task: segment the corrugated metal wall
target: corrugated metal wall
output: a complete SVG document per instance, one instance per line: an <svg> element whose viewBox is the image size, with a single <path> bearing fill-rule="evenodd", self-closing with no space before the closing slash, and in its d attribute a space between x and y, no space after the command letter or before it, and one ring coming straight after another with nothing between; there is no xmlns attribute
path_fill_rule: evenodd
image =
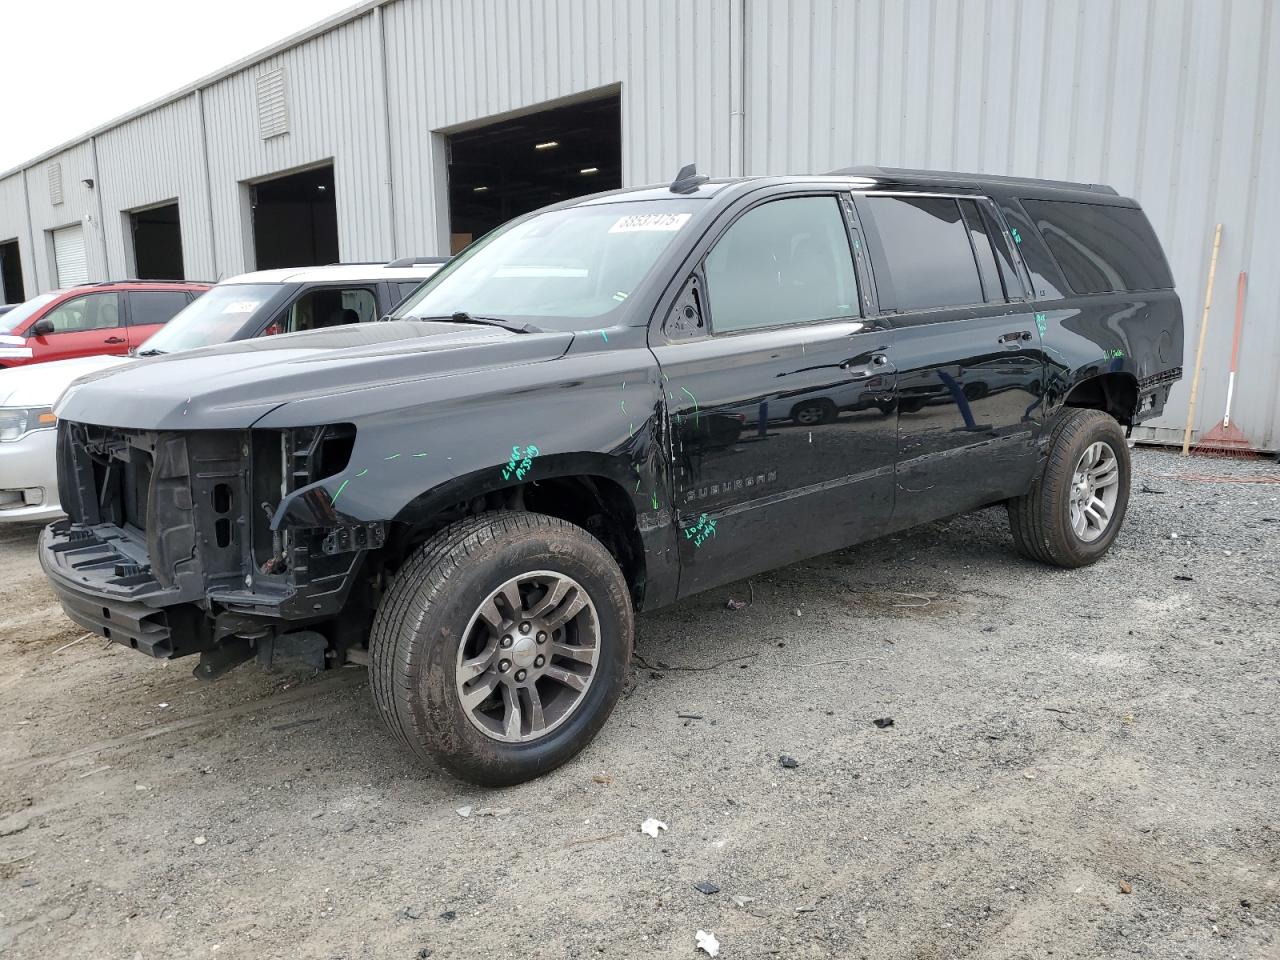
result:
<svg viewBox="0 0 1280 960"><path fill-rule="evenodd" d="M87 139L26 170L27 189L35 249L30 251L30 244L23 244L21 250L24 261L30 256L40 290L52 289L57 284L56 271L52 261L51 230L79 222L83 224L87 264L90 278L108 277L103 228L95 192L84 182L100 180L94 164L94 141ZM49 186L50 167L56 163L61 165L63 198L61 203L53 203Z"/></svg>
<svg viewBox="0 0 1280 960"><path fill-rule="evenodd" d="M428 3L401 2L385 8L385 23L397 246L416 253L426 246L447 251L447 213L439 181L444 146L436 132L621 85L624 184L668 180L681 163L695 157L705 169L737 173L732 144L736 96L731 64L736 58L733 34L740 8L734 0L653 0L649 2L557 0L536 4L511 4L501 0L442 0Z"/></svg>
<svg viewBox="0 0 1280 960"><path fill-rule="evenodd" d="M253 267L247 256L253 246L246 236L248 201L243 182L325 162L333 162L340 252L345 260L367 260L391 257L388 207L379 201L379 184L385 179L380 114L377 101L382 65L378 57L374 14L368 14L216 83L203 91L216 241L216 271L224 277ZM264 141L259 135L255 80L257 76L282 66L285 72L290 132Z"/></svg>
<svg viewBox="0 0 1280 960"><path fill-rule="evenodd" d="M0 179L0 242L18 240L22 264L24 289L33 295L38 287L34 271L34 265L28 254L29 240L23 182L23 178L21 174Z"/></svg>
<svg viewBox="0 0 1280 960"><path fill-rule="evenodd" d="M104 132L97 139L102 201L106 224L108 277L132 276L132 241L127 211L171 200L178 202L185 273L194 280L214 277L199 114L196 98L192 96L164 106ZM128 169L129 176L118 175Z"/></svg>
<svg viewBox="0 0 1280 960"><path fill-rule="evenodd" d="M1180 442L1214 224L1225 223L1215 302L1210 318L1196 428L1209 429L1223 414L1237 273L1248 270L1251 286L1234 415L1248 436L1274 449L1280 441L1280 270L1280 184L1264 170L1280 170L1280 19L1271 0L838 0L747 0L746 111L747 173L758 174L825 170L854 163L943 168L1107 183L1142 202L1169 255L1187 319L1186 377L1172 396L1168 415L1144 436Z"/></svg>
<svg viewBox="0 0 1280 960"><path fill-rule="evenodd" d="M856 162L959 169L1106 182L1142 201L1168 251L1187 314L1187 373L1154 437L1174 440L1184 415L1213 223L1225 223L1216 303L1211 317L1197 427L1205 429L1221 417L1236 273L1249 270L1251 287L1236 414L1255 443L1280 444L1280 272L1267 267L1280 261L1280 182L1262 173L1280 167L1280 25L1273 0L542 0L400 0L360 11L346 22L206 84L202 88L27 168L32 221L29 234L20 173L0 180L0 239L19 238L30 290L51 286L46 231L83 219L92 276L121 276L128 262L123 210L178 198L188 275L222 277L251 267L251 219L246 182L324 162L335 165L340 254L351 261L447 249L444 132L558 101L619 89L622 98L624 183L663 181L688 159L714 175L816 172ZM259 136L255 78L280 66L285 70L290 132L265 140ZM53 159L63 163L64 203L50 206L45 170ZM86 176L98 180L97 194L81 185Z"/></svg>

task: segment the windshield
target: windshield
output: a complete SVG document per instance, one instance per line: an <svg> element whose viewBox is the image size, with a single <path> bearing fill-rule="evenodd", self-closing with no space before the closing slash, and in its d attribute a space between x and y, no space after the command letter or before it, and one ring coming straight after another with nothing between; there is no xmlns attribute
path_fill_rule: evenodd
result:
<svg viewBox="0 0 1280 960"><path fill-rule="evenodd" d="M10 311L0 315L0 333L6 334L23 327L32 315L57 297L59 293L46 293L25 301Z"/></svg>
<svg viewBox="0 0 1280 960"><path fill-rule="evenodd" d="M566 324L538 324L578 330L592 325L573 321L597 318L625 302L703 201L681 199L590 205L545 212L498 229L461 255L394 310L395 317L447 317L461 311L477 318L565 318Z"/></svg>
<svg viewBox="0 0 1280 960"><path fill-rule="evenodd" d="M273 301L286 287L280 284L228 284L213 287L177 314L157 333L145 341L139 352L144 354L153 351L172 353L227 342L233 339L252 322L256 326L273 306Z"/></svg>

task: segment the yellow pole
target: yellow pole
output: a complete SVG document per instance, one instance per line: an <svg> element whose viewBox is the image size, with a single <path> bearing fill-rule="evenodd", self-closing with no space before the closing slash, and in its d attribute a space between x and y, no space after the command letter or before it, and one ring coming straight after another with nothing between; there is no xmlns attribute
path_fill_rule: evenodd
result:
<svg viewBox="0 0 1280 960"><path fill-rule="evenodd" d="M1182 455L1187 456L1189 452L1191 435L1193 427L1208 320L1211 306L1222 231L1222 223L1216 225L1205 298L1201 321L1195 364L1190 393L1187 419L1184 432Z"/></svg>

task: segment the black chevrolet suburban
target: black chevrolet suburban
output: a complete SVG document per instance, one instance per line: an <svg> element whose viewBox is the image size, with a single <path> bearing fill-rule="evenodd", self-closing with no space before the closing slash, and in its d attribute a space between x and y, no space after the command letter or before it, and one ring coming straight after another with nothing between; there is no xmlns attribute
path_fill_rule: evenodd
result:
<svg viewBox="0 0 1280 960"><path fill-rule="evenodd" d="M162 356L80 380L58 405L60 494L68 516L41 534L40 560L69 617L92 631L156 657L200 656L196 674L210 679L251 658L310 656L318 665L367 662L380 715L409 749L483 785L519 782L561 765L593 737L617 700L631 653L635 614L721 584L934 519L1004 503L1018 552L1044 563L1076 568L1102 557L1122 526L1130 490L1129 427L1160 413L1183 360L1182 312L1162 250L1139 204L1102 185L859 167L820 176L709 180L686 167L672 184L582 197L520 217L473 244L380 323L333 327Z"/></svg>

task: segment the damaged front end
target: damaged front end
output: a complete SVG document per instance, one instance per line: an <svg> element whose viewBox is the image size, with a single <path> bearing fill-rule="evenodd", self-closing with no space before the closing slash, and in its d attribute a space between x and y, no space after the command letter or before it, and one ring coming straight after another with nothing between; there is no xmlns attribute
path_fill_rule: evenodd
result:
<svg viewBox="0 0 1280 960"><path fill-rule="evenodd" d="M161 659L200 654L196 675L210 679L253 657L268 665L278 655L300 656L318 667L345 662L347 648L362 637L372 598L353 598L368 551L382 547L387 533L383 524L362 524L358 537L349 535L336 517L317 518L315 526L281 530L272 523L283 501L299 490L345 469L354 443L355 427L349 424L274 430L146 431L61 421L58 426L58 482L67 516L41 533L40 560L68 616L90 631Z"/></svg>

